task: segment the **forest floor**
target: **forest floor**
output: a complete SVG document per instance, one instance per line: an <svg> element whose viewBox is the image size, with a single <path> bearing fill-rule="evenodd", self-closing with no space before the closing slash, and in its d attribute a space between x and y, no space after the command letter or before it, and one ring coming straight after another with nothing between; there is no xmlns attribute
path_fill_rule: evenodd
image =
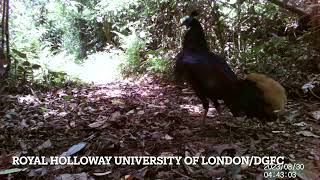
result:
<svg viewBox="0 0 320 180"><path fill-rule="evenodd" d="M0 177L47 179L157 179L212 179L212 177L222 177L226 179L264 179L264 166L253 166L189 165L184 164L171 166L167 165L151 166L135 165L77 166L12 166L12 156L56 156L65 155L88 156L136 156L149 155L158 156L162 155L187 156L220 156L224 155L237 156L285 156L287 164L304 164L304 171L296 171L298 179L320 179L320 136L319 111L320 103L301 100L289 100L286 111L276 122L263 123L255 119L237 118L232 117L227 108L223 108L223 113L218 119L214 108L210 108L206 127L201 126L202 107L199 100L187 89L182 90L171 84L165 83L148 76L144 77L138 80L129 80L96 86L68 87L64 89L53 89L49 92L41 93L35 92L29 95L0 95L0 117L2 117L0 124L0 173Z"/></svg>

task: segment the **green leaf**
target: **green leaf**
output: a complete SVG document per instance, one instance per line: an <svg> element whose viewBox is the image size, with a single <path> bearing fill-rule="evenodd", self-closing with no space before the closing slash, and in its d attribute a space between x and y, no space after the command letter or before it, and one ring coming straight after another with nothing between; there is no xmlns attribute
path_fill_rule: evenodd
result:
<svg viewBox="0 0 320 180"><path fill-rule="evenodd" d="M20 57L26 59L27 57L27 55L26 54L19 51L15 49L12 49L12 51Z"/></svg>
<svg viewBox="0 0 320 180"><path fill-rule="evenodd" d="M18 68L18 70L22 71L26 71L25 70L24 66L19 65Z"/></svg>
<svg viewBox="0 0 320 180"><path fill-rule="evenodd" d="M36 69L36 70L41 68L41 66L37 64L33 64L32 67L32 69Z"/></svg>
<svg viewBox="0 0 320 180"><path fill-rule="evenodd" d="M25 61L21 64L24 66L31 66L31 63L27 61Z"/></svg>
<svg viewBox="0 0 320 180"><path fill-rule="evenodd" d="M63 96L63 99L67 101L70 101L72 98L73 97L69 95L67 96Z"/></svg>
<svg viewBox="0 0 320 180"><path fill-rule="evenodd" d="M48 111L48 109L44 107L40 107L39 110L42 114L43 113Z"/></svg>

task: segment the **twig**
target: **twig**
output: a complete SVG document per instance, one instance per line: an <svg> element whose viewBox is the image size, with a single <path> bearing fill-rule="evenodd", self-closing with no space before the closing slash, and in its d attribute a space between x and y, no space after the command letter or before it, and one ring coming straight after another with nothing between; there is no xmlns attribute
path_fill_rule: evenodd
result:
<svg viewBox="0 0 320 180"><path fill-rule="evenodd" d="M310 91L313 96L320 100L320 97L315 94L311 88L309 88Z"/></svg>

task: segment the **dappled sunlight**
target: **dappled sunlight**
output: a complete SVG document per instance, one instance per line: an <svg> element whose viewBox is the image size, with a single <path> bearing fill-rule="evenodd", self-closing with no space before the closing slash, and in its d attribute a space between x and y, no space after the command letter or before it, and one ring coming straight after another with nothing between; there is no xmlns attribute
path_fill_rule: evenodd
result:
<svg viewBox="0 0 320 180"><path fill-rule="evenodd" d="M44 63L47 68L53 71L65 72L72 78L77 78L86 83L104 84L112 82L121 79L118 67L121 61L121 55L117 52L112 53L106 52L99 52L89 55L85 60L84 58L83 63L75 63L75 57L71 55L67 55L65 51L53 56L50 56L44 53L40 55L39 59L35 60L36 61Z"/></svg>
<svg viewBox="0 0 320 180"><path fill-rule="evenodd" d="M80 68L81 73L79 73L79 78L84 81L89 83L93 82L97 84L102 84L109 83L115 80L119 80L120 75L118 71L118 67L120 63L120 57L110 53L100 52L97 53L89 56L85 61Z"/></svg>
<svg viewBox="0 0 320 180"><path fill-rule="evenodd" d="M180 108L183 109L187 110L189 114L194 116L198 116L202 115L202 114L204 110L201 104L192 104L188 103L190 104L182 104L181 103ZM212 118L217 116L217 110L214 108L209 108L207 116L208 117Z"/></svg>
<svg viewBox="0 0 320 180"><path fill-rule="evenodd" d="M97 95L102 95L109 98L120 97L121 97L127 93L127 92L122 90L117 86L113 86L111 85L107 88L111 88L111 90L109 89L107 89L102 86L101 89L98 90L94 93Z"/></svg>
<svg viewBox="0 0 320 180"><path fill-rule="evenodd" d="M194 105L186 104L182 104L184 105L180 105L180 108L188 110L188 112L196 114L196 113L199 114L203 111L202 107L201 109L199 105Z"/></svg>
<svg viewBox="0 0 320 180"><path fill-rule="evenodd" d="M27 96L19 96L17 97L18 101L21 105L23 103L27 105L28 105L32 103L37 103L39 101L35 96L29 95L25 95Z"/></svg>

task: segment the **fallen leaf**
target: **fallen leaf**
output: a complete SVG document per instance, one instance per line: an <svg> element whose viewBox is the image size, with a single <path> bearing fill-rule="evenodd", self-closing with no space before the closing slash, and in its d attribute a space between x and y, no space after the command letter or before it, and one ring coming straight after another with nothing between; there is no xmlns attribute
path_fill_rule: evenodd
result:
<svg viewBox="0 0 320 180"><path fill-rule="evenodd" d="M126 104L122 101L124 100L118 99L114 99L110 101L112 102L111 103L114 105L123 105Z"/></svg>
<svg viewBox="0 0 320 180"><path fill-rule="evenodd" d="M143 112L145 111L141 110L136 113L139 115L143 115L145 113Z"/></svg>
<svg viewBox="0 0 320 180"><path fill-rule="evenodd" d="M103 125L106 121L97 121L88 125L90 128L97 128Z"/></svg>
<svg viewBox="0 0 320 180"><path fill-rule="evenodd" d="M316 87L315 86L313 83L315 82L309 82L305 84L300 88L304 91L302 92L306 93L309 92L311 88L312 89Z"/></svg>
<svg viewBox="0 0 320 180"><path fill-rule="evenodd" d="M0 175L12 174L15 173L27 170L27 168L11 168L13 169L0 170Z"/></svg>
<svg viewBox="0 0 320 180"><path fill-rule="evenodd" d="M167 107L165 106L161 106L152 104L148 104L148 106L146 107L151 108L158 108L165 109Z"/></svg>
<svg viewBox="0 0 320 180"><path fill-rule="evenodd" d="M281 133L285 133L285 131L273 131L271 132L277 134Z"/></svg>
<svg viewBox="0 0 320 180"><path fill-rule="evenodd" d="M299 122L301 123L294 123L293 125L300 127L303 127L308 125L304 122Z"/></svg>
<svg viewBox="0 0 320 180"><path fill-rule="evenodd" d="M75 126L76 128L76 122L75 121L71 121L70 123L70 127L74 128Z"/></svg>
<svg viewBox="0 0 320 180"><path fill-rule="evenodd" d="M48 140L46 141L35 149L39 150L38 151L49 148L53 145L52 144L50 140Z"/></svg>
<svg viewBox="0 0 320 180"><path fill-rule="evenodd" d="M168 140L173 140L173 137L172 137L167 134L163 137L163 139Z"/></svg>
<svg viewBox="0 0 320 180"><path fill-rule="evenodd" d="M28 149L28 147L26 143L23 142L25 141L19 140L19 142L20 146L23 151L27 151Z"/></svg>
<svg viewBox="0 0 320 180"><path fill-rule="evenodd" d="M148 170L148 167L147 166L143 168L138 170L138 171L133 174L133 177L139 179L143 180L144 178L145 180L145 176Z"/></svg>
<svg viewBox="0 0 320 180"><path fill-rule="evenodd" d="M55 177L55 180L84 180L91 179L89 175L87 173L83 172L82 173L76 174L62 174L58 176Z"/></svg>
<svg viewBox="0 0 320 180"><path fill-rule="evenodd" d="M309 137L320 138L320 136L316 135L309 131L299 131L301 132L297 132L296 134L306 136L304 137Z"/></svg>
<svg viewBox="0 0 320 180"><path fill-rule="evenodd" d="M93 175L98 176L104 176L112 173L112 171L108 171L104 172L96 172L92 173Z"/></svg>
<svg viewBox="0 0 320 180"><path fill-rule="evenodd" d="M117 119L121 116L121 113L119 111L115 111L117 112L112 113L111 118L112 122L113 121Z"/></svg>
<svg viewBox="0 0 320 180"><path fill-rule="evenodd" d="M130 111L125 114L128 115L134 114L135 111L133 110L135 109L131 110Z"/></svg>
<svg viewBox="0 0 320 180"><path fill-rule="evenodd" d="M65 112L61 112L56 115L59 117L64 117L69 113Z"/></svg>
<svg viewBox="0 0 320 180"><path fill-rule="evenodd" d="M30 126L26 123L26 119L23 119L20 123L20 128L22 129L27 128Z"/></svg>
<svg viewBox="0 0 320 180"><path fill-rule="evenodd" d="M170 156L168 157L173 156L175 155L171 152L163 152L159 155L162 157L167 157Z"/></svg>
<svg viewBox="0 0 320 180"><path fill-rule="evenodd" d="M125 175L125 177L120 179L123 180L121 179L127 180L133 180L135 178L131 175Z"/></svg>
<svg viewBox="0 0 320 180"><path fill-rule="evenodd" d="M294 110L296 111L291 111L286 117L286 119L290 122L294 122L294 121L300 114L298 110Z"/></svg>
<svg viewBox="0 0 320 180"><path fill-rule="evenodd" d="M81 142L79 143L75 145L74 145L68 149L69 150L65 152L66 157L67 156L71 156L82 150L87 144L86 142Z"/></svg>
<svg viewBox="0 0 320 180"><path fill-rule="evenodd" d="M30 172L28 174L29 177L42 176L46 175L48 173L48 169L45 167L41 167L43 168L39 168L30 170Z"/></svg>
<svg viewBox="0 0 320 180"><path fill-rule="evenodd" d="M320 119L320 111L315 111L311 113L313 118L317 120L318 122Z"/></svg>

